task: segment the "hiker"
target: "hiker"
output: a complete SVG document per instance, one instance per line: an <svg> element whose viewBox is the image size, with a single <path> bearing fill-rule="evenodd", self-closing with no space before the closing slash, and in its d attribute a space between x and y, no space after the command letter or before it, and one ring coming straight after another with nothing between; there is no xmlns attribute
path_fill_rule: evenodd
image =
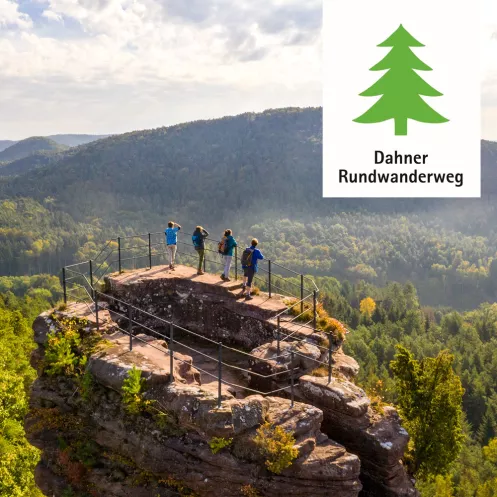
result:
<svg viewBox="0 0 497 497"><path fill-rule="evenodd" d="M233 248L237 247L237 243L235 239L232 235L232 229L226 229L224 233L224 237L219 243L219 252L223 258L224 266L224 270L220 278L225 281L230 281L229 275L233 256Z"/></svg>
<svg viewBox="0 0 497 497"><path fill-rule="evenodd" d="M174 265L176 252L177 248L177 234L181 227L179 224L172 221L168 221L168 227L165 231L166 243L168 253L169 251L170 263L169 267L172 271L175 269Z"/></svg>
<svg viewBox="0 0 497 497"><path fill-rule="evenodd" d="M242 291L239 295L239 297L245 296L245 300L252 300L251 291L252 283L254 276L258 269L258 260L263 260L264 258L263 254L256 248L258 244L258 241L255 237L251 242L251 247L247 247L244 251L241 258L242 268L244 271L244 276L242 286Z"/></svg>
<svg viewBox="0 0 497 497"><path fill-rule="evenodd" d="M205 240L210 234L201 226L197 226L192 236L193 245L199 256L199 261L197 274L200 275L205 274L202 270L202 265L204 260L205 254Z"/></svg>

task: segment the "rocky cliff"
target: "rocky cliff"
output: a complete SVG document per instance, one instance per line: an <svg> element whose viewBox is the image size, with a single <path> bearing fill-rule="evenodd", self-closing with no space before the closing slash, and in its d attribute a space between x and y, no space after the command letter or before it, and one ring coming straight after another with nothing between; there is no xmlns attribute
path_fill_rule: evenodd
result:
<svg viewBox="0 0 497 497"><path fill-rule="evenodd" d="M26 426L31 442L42 450L43 456L37 472L37 482L45 494L63 497L72 495L157 497L174 495L225 496L319 496L354 497L360 495L390 497L417 495L400 461L409 438L393 407L374 412L365 393L351 381L358 370L356 362L342 354L339 339L334 338L334 364L331 382L316 373L317 362L327 358L322 346L329 340L324 333L305 330L295 331L291 339L276 344L274 316L288 305L282 297L259 296L250 303L235 300L236 283L222 283L208 275L195 278L188 268L172 273L156 268L149 271L136 271L108 277L105 295L100 299L97 331L94 309L75 304L40 316L34 324L38 349L32 359L40 374L33 388L32 407ZM140 371L139 387L132 398L126 397L132 371ZM217 343L230 344L219 363ZM221 384L216 376L220 363L224 370ZM170 341L171 329L167 322L174 322L174 342ZM295 385L290 396L289 382ZM133 312L131 325L126 318Z"/></svg>

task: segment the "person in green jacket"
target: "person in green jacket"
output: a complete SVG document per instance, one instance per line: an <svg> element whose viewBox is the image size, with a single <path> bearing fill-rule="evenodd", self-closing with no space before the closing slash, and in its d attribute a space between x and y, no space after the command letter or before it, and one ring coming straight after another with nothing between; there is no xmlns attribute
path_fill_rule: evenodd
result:
<svg viewBox="0 0 497 497"><path fill-rule="evenodd" d="M192 236L192 240L194 247L197 252L199 256L198 268L197 275L203 275L202 266L204 260L205 254L205 240L209 234L202 226L197 226Z"/></svg>
<svg viewBox="0 0 497 497"><path fill-rule="evenodd" d="M237 243L235 239L232 235L232 229L225 229L223 241L224 243L222 255L224 264L224 270L220 278L225 281L230 281L229 275L233 257L233 251L236 246L237 248Z"/></svg>

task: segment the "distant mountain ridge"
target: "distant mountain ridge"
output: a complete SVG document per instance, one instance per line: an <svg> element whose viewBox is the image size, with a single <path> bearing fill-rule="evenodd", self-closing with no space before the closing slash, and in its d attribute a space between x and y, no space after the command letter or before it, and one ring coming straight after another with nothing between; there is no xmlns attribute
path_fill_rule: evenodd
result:
<svg viewBox="0 0 497 497"><path fill-rule="evenodd" d="M73 147L82 145L111 136L112 135L100 135L78 134L58 134L46 136L51 139L61 145L64 145L69 147Z"/></svg>
<svg viewBox="0 0 497 497"><path fill-rule="evenodd" d="M124 216L136 218L139 211L165 215L172 210L194 216L201 214L215 220L224 214L226 204L232 210L245 212L254 207L282 210L289 215L305 212L326 215L327 210L343 209L348 210L365 209L380 212L423 210L450 204L450 200L436 199L322 199L322 108L287 108L187 123L150 130L145 130L108 137L65 152L52 161L35 156L36 170L9 181L0 187L0 195L10 197L13 193L42 200L47 194L56 197L65 211L80 219L90 216L113 217L116 209ZM497 193L497 143L482 140L482 187L484 195ZM15 169L30 170L29 160ZM101 209L104 198L108 211ZM223 201L212 201L213 194ZM48 167L39 167L44 160ZM457 206L464 204L455 200ZM205 212L206 202L210 208Z"/></svg>
<svg viewBox="0 0 497 497"><path fill-rule="evenodd" d="M0 152L0 162L8 162L24 158L34 153L43 151L48 152L58 152L64 150L69 147L59 144L53 140L43 137L32 137L21 141L20 141Z"/></svg>
<svg viewBox="0 0 497 497"><path fill-rule="evenodd" d="M8 140L0 140L0 152L13 145L17 142L16 141Z"/></svg>
<svg viewBox="0 0 497 497"><path fill-rule="evenodd" d="M106 138L113 135L101 135L79 134L55 134L57 135L52 135L36 137L31 137L21 140L0 140L0 153L13 146L21 142L32 141L34 139L38 140L44 138L52 141L64 147L74 147L87 144L100 139ZM0 162L2 162L24 158L26 156L19 157L14 151L13 155L16 159L0 159ZM38 142L41 143L40 147L32 151L37 152L47 150L47 148L42 142ZM10 157L8 153L6 157Z"/></svg>

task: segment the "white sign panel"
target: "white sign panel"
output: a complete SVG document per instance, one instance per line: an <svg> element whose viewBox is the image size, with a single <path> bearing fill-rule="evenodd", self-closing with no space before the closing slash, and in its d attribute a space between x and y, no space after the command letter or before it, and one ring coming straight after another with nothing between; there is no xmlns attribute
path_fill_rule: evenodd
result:
<svg viewBox="0 0 497 497"><path fill-rule="evenodd" d="M480 197L480 144L481 137L480 80L480 1L454 0L418 0L411 2L395 0L324 0L323 35L324 42L323 133L323 196L336 198L353 197Z"/></svg>

